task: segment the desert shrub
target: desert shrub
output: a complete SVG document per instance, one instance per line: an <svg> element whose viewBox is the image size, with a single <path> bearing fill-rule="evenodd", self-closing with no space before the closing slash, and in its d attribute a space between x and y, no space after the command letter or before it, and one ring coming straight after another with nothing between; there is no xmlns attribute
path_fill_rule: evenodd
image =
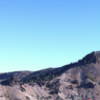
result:
<svg viewBox="0 0 100 100"><path fill-rule="evenodd" d="M91 80L95 82L96 82L96 77L92 74L94 73L88 73L87 77Z"/></svg>
<svg viewBox="0 0 100 100"><path fill-rule="evenodd" d="M25 92L26 91L24 87L23 89L22 85L20 88L22 92Z"/></svg>
<svg viewBox="0 0 100 100"><path fill-rule="evenodd" d="M26 95L26 100L30 100L31 99L27 96Z"/></svg>

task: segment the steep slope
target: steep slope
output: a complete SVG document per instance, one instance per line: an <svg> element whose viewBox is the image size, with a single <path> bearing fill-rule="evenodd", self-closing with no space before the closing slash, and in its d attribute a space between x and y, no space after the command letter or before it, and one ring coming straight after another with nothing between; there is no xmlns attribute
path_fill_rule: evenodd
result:
<svg viewBox="0 0 100 100"><path fill-rule="evenodd" d="M100 100L100 53L98 50L97 52L93 52L89 54L82 59L75 63L74 63L57 68L51 68L34 72L16 72L10 73L0 74L0 100Z"/></svg>

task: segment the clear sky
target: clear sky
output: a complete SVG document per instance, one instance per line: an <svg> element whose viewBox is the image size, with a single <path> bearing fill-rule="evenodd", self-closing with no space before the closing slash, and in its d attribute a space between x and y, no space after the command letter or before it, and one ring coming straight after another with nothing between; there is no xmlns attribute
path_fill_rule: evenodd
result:
<svg viewBox="0 0 100 100"><path fill-rule="evenodd" d="M0 0L0 72L4 72L20 70L37 70L50 67L57 67L76 61L92 51L100 50L100 44L99 46L100 40L100 0Z"/></svg>

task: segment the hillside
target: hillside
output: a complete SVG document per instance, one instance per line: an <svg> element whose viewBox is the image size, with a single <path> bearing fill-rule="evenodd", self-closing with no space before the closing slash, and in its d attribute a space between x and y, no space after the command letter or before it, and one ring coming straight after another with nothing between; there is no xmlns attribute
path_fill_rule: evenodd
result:
<svg viewBox="0 0 100 100"><path fill-rule="evenodd" d="M0 74L0 100L100 100L100 53L98 50L97 52L93 52L89 54L82 59L75 63L70 63L72 64L61 66L63 67L55 68L50 68L34 72L25 71L21 71L8 73L4 73Z"/></svg>

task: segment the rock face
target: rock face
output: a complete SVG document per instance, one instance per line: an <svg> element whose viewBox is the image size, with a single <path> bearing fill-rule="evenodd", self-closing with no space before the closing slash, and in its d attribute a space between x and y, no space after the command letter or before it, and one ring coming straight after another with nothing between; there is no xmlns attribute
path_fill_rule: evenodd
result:
<svg viewBox="0 0 100 100"><path fill-rule="evenodd" d="M74 63L57 68L51 68L34 72L22 71L24 72L16 72L0 74L0 100L100 100L100 53L99 51L97 52L93 52L89 54L82 59L75 63Z"/></svg>

